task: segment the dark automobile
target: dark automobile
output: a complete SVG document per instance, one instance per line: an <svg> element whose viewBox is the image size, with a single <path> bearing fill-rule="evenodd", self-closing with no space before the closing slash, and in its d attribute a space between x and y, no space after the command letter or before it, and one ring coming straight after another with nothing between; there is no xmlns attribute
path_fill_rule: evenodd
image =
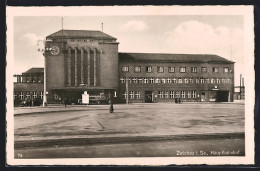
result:
<svg viewBox="0 0 260 171"><path fill-rule="evenodd" d="M90 104L108 104L108 101L104 98L97 97L93 96L90 96L89 101Z"/></svg>
<svg viewBox="0 0 260 171"><path fill-rule="evenodd" d="M42 100L41 100L37 98L33 100L33 106L40 106L42 104Z"/></svg>
<svg viewBox="0 0 260 171"><path fill-rule="evenodd" d="M32 104L33 103L29 100L25 100L21 102L21 107L31 106Z"/></svg>
<svg viewBox="0 0 260 171"><path fill-rule="evenodd" d="M31 106L39 106L43 103L42 102L40 99L34 99L33 101L29 100L25 100L21 102L20 106L22 107Z"/></svg>

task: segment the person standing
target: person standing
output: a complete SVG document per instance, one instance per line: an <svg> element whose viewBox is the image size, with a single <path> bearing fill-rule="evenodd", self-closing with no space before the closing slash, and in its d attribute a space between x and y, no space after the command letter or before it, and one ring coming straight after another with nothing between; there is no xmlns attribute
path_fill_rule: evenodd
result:
<svg viewBox="0 0 260 171"><path fill-rule="evenodd" d="M64 97L64 105L66 108L67 101L66 97L65 99Z"/></svg>
<svg viewBox="0 0 260 171"><path fill-rule="evenodd" d="M112 100L109 100L109 112L112 113L113 113L114 110L113 105L113 104Z"/></svg>

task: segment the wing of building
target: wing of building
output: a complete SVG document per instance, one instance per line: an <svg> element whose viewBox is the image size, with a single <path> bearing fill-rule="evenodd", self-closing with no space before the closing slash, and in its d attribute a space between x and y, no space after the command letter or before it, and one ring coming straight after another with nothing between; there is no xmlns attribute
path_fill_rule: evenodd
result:
<svg viewBox="0 0 260 171"><path fill-rule="evenodd" d="M172 54L150 53L118 53L118 44L117 39L100 31L74 30L61 30L46 37L45 50L44 56L46 63L46 87L48 94L48 103L59 103L60 99L68 98L77 103L84 91L88 92L90 96L105 97L108 99L113 99L118 102L125 103L127 99L130 102L175 102L177 98L181 102L232 102L234 90L234 62L216 55L202 54Z"/></svg>
<svg viewBox="0 0 260 171"><path fill-rule="evenodd" d="M21 74L15 75L13 76L17 79L16 80L14 83L14 105L16 106L20 105L20 104L22 101L31 99L36 100L42 101L43 99L43 94L44 84L43 86L44 80L44 68L32 68L26 71Z"/></svg>

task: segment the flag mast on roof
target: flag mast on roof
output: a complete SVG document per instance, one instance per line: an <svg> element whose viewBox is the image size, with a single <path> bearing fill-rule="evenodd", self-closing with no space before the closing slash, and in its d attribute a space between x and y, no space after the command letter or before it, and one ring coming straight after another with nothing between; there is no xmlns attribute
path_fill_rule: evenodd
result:
<svg viewBox="0 0 260 171"><path fill-rule="evenodd" d="M102 46L103 44L103 33L102 35ZM102 34L103 32L103 22L102 24Z"/></svg>
<svg viewBox="0 0 260 171"><path fill-rule="evenodd" d="M63 49L63 16L62 18L62 51Z"/></svg>

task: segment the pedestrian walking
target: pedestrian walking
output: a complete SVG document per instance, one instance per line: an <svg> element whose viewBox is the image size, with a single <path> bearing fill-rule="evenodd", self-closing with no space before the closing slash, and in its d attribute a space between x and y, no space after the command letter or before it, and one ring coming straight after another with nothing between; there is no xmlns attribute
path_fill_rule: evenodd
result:
<svg viewBox="0 0 260 171"><path fill-rule="evenodd" d="M112 113L113 113L114 110L113 105L113 104L112 100L109 100L109 112Z"/></svg>
<svg viewBox="0 0 260 171"><path fill-rule="evenodd" d="M64 97L64 105L66 108L67 101L66 97L65 99Z"/></svg>

